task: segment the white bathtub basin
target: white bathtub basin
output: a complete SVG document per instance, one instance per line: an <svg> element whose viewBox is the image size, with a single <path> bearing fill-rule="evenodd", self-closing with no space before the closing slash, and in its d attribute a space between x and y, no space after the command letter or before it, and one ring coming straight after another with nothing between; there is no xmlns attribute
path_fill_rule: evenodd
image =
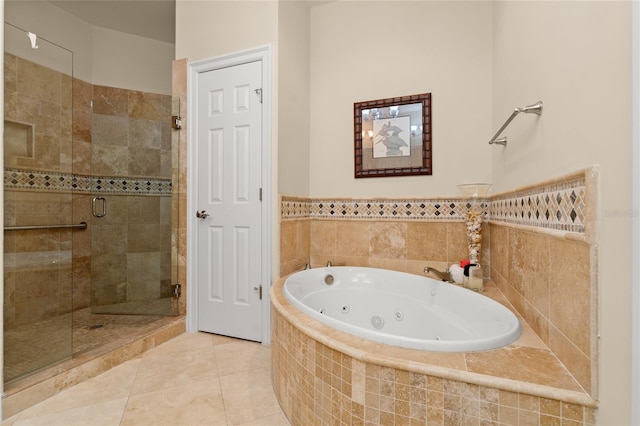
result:
<svg viewBox="0 0 640 426"><path fill-rule="evenodd" d="M300 271L288 277L283 285L286 299L303 312L317 320L338 330L373 341L407 348L446 352L468 352L495 349L512 343L520 337L521 327L519 320L508 308L485 296L455 285L416 275L388 270L360 267L330 267Z"/></svg>

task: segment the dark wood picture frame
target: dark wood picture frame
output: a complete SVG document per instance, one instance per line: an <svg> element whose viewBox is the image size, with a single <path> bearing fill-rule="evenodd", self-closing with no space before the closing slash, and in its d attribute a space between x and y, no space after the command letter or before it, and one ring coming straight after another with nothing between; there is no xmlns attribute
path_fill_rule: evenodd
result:
<svg viewBox="0 0 640 426"><path fill-rule="evenodd" d="M420 94L354 103L354 156L355 178L419 175L432 175L432 160L431 93ZM403 123L407 121L405 117L410 117L410 135L405 127L394 126L394 120L404 119ZM373 134L373 125L376 120L377 129L393 129L384 135L382 131Z"/></svg>

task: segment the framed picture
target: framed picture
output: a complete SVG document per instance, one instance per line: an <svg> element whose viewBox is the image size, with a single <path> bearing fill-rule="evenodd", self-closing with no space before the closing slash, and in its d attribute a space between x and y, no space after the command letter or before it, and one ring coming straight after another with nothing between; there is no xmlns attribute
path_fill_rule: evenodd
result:
<svg viewBox="0 0 640 426"><path fill-rule="evenodd" d="M354 160L355 178L416 175L432 175L431 126L431 93L422 94L354 103Z"/></svg>

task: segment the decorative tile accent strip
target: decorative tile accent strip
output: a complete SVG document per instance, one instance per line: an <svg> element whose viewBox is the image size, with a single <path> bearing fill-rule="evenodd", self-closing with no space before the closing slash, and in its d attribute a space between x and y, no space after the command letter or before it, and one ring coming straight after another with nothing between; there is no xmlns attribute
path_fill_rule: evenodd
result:
<svg viewBox="0 0 640 426"><path fill-rule="evenodd" d="M172 184L170 179L160 179L116 177L93 177L92 191L107 193L143 194L171 195Z"/></svg>
<svg viewBox="0 0 640 426"><path fill-rule="evenodd" d="M74 182L73 175L53 172L46 172L30 171L10 169L5 169L4 176L4 185L6 189L27 189L51 191L72 191Z"/></svg>
<svg viewBox="0 0 640 426"><path fill-rule="evenodd" d="M93 187L92 180L91 176L85 176L77 175L73 177L73 182L72 187L74 192L91 192Z"/></svg>
<svg viewBox="0 0 640 426"><path fill-rule="evenodd" d="M281 200L281 215L282 219L291 219L310 218L310 203L308 199L301 198L287 197L283 196Z"/></svg>
<svg viewBox="0 0 640 426"><path fill-rule="evenodd" d="M172 191L172 184L171 179L115 177L73 175L66 173L5 169L4 176L4 185L7 190L29 190L63 192L80 192L126 194L138 194L171 195Z"/></svg>
<svg viewBox="0 0 640 426"><path fill-rule="evenodd" d="M570 180L533 188L525 191L515 192L492 198L489 208L489 216L493 222L503 222L581 233L585 233L585 224L586 188L584 176Z"/></svg>
<svg viewBox="0 0 640 426"><path fill-rule="evenodd" d="M364 200L319 200L313 199L310 206L312 218L374 219L431 220L464 220L467 204L466 200L446 199L427 200L419 199L378 200L374 199Z"/></svg>
<svg viewBox="0 0 640 426"><path fill-rule="evenodd" d="M514 191L486 199L486 219L496 223L510 223L528 226L580 233L585 233L586 217L586 189L585 176L581 175L565 180L533 187L520 191ZM439 221L443 220L464 221L466 212L469 206L468 201L463 199L309 199L282 196L281 213L282 220L305 218L360 220L418 220Z"/></svg>
<svg viewBox="0 0 640 426"><path fill-rule="evenodd" d="M463 220L468 204L465 200L455 199L439 199L435 200L415 199L344 199L340 200L326 199L307 199L282 197L281 208L282 219L315 218L363 219L372 220L391 219L414 220Z"/></svg>

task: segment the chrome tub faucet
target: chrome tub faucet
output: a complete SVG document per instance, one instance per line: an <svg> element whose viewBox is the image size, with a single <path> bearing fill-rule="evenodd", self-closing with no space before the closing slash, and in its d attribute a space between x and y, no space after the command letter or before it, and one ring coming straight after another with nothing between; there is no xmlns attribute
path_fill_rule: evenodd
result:
<svg viewBox="0 0 640 426"><path fill-rule="evenodd" d="M454 282L451 276L451 274L448 270L441 272L436 269L428 266L424 268L424 273L426 274L430 274L430 273L436 276L442 281L444 281L452 283Z"/></svg>

